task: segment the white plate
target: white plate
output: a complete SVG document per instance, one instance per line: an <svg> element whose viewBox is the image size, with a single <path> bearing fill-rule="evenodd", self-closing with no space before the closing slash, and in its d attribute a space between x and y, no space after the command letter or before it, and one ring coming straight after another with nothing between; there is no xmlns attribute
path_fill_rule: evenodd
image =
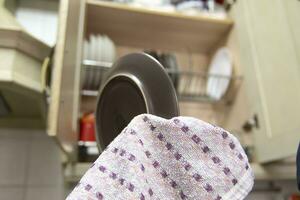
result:
<svg viewBox="0 0 300 200"><path fill-rule="evenodd" d="M106 38L108 36L104 35L102 37L102 44L101 48L103 53L102 56L101 61L106 62L107 58L107 49L106 48L107 44L105 43L107 43Z"/></svg>
<svg viewBox="0 0 300 200"><path fill-rule="evenodd" d="M93 72L91 68L89 66L86 70L87 74L86 79L87 77L87 81L86 88L84 88L88 90L91 89L93 80ZM87 59L89 60L93 60L93 49L91 41L91 37L90 36L88 40L87 53Z"/></svg>
<svg viewBox="0 0 300 200"><path fill-rule="evenodd" d="M89 48L88 50L89 46L89 42L86 40L84 40L83 49L83 60L88 59L89 53Z"/></svg>
<svg viewBox="0 0 300 200"><path fill-rule="evenodd" d="M218 50L215 55L213 59L209 68L209 74L214 75L216 75L225 76L223 77L210 76L208 79L206 91L208 96L209 96L215 100L220 100L227 90L229 85L231 74L232 76L232 60L230 52L228 48L224 47Z"/></svg>
<svg viewBox="0 0 300 200"><path fill-rule="evenodd" d="M102 35L97 35L96 38L96 46L97 44L96 53L97 51L96 55L96 59L94 60L98 61L101 61L103 52L102 50L102 46L103 42Z"/></svg>
<svg viewBox="0 0 300 200"><path fill-rule="evenodd" d="M188 76L184 74L183 73L180 77L179 82L179 86L178 90L179 94L184 95L190 94L188 93L190 92L186 89L188 89L187 84L188 86Z"/></svg>
<svg viewBox="0 0 300 200"><path fill-rule="evenodd" d="M112 51L111 49L112 55L111 62L114 62L116 58L116 48L115 43L111 40L110 39L111 45Z"/></svg>
<svg viewBox="0 0 300 200"><path fill-rule="evenodd" d="M112 62L112 55L113 57L112 52L111 39L108 37L106 37L106 43L107 41L106 45L107 44L106 48L107 52L107 62Z"/></svg>
<svg viewBox="0 0 300 200"><path fill-rule="evenodd" d="M90 36L90 44L91 58L89 59L93 60L96 60L97 58L97 36L92 34Z"/></svg>
<svg viewBox="0 0 300 200"><path fill-rule="evenodd" d="M84 60L88 59L89 55L89 43L86 39L83 44L83 60ZM83 73L84 71L84 76L83 74L84 79L83 83L83 87L85 90L88 86L89 75L90 76L88 69L87 71L87 68L84 68Z"/></svg>
<svg viewBox="0 0 300 200"><path fill-rule="evenodd" d="M116 49L115 51L115 46L112 40L108 37L107 38L107 45L108 43L107 49L108 53L109 51L108 56L109 54L108 58L108 62L112 62L110 63L114 62L115 58L115 53Z"/></svg>
<svg viewBox="0 0 300 200"><path fill-rule="evenodd" d="M96 61L97 57L97 36L92 34L90 36L90 44L91 58L90 56L91 60L92 60ZM94 88L96 79L96 73L95 75L94 70L93 68L89 68L91 69L89 70L91 74L90 79L90 87L88 88L92 89Z"/></svg>
<svg viewBox="0 0 300 200"><path fill-rule="evenodd" d="M101 61L103 52L102 49L102 45L103 41L102 39L102 35L98 34L97 36L96 34L96 56L95 61ZM93 68L94 78L93 89L98 90L100 85L101 79L101 70L100 70L96 67Z"/></svg>

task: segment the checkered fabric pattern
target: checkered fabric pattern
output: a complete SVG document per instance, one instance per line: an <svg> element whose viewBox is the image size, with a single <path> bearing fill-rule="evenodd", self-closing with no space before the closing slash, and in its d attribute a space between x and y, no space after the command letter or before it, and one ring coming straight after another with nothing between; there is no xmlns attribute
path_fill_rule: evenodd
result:
<svg viewBox="0 0 300 200"><path fill-rule="evenodd" d="M150 199L173 200L185 200L189 199L196 200L240 200L245 198L253 187L254 177L246 155L237 139L232 135L223 129L194 118L188 117L176 117L168 120L155 116L147 114L143 114L134 118L129 124L107 148L93 164L80 181L73 191L67 198L67 200L100 200L105 199L112 200L116 199L124 200L131 199L143 200Z"/></svg>

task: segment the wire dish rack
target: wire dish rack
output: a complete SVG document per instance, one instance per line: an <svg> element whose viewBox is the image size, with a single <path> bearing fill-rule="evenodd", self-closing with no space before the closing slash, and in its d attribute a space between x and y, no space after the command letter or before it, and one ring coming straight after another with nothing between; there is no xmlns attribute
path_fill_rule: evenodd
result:
<svg viewBox="0 0 300 200"><path fill-rule="evenodd" d="M242 76L225 76L217 74L210 74L206 72L201 72L191 71L185 70L173 71L169 69L165 69L174 85L179 101L205 102L210 103L218 103L220 102L228 104L233 101L239 87L240 87L242 80ZM101 62L90 60L84 60L82 65L84 74L83 76L82 89L82 95L87 96L97 96L101 84L105 78L105 75L112 65L112 63L105 62Z"/></svg>

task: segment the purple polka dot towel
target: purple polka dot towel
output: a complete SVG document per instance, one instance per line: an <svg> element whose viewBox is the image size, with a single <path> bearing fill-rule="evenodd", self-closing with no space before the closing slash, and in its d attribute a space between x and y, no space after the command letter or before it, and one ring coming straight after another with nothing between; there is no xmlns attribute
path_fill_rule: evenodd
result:
<svg viewBox="0 0 300 200"><path fill-rule="evenodd" d="M148 114L136 116L121 133L107 148L93 164L67 198L67 200L116 200L145 200L149 199L172 200L240 200L245 198L251 190L254 182L254 177L246 156L238 140L232 135L224 130L194 118L188 117L178 117L168 120Z"/></svg>

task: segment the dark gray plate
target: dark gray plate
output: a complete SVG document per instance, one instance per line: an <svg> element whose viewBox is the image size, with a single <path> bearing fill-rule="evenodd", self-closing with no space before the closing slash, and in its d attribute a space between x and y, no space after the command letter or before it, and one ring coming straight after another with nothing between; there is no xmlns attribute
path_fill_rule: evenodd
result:
<svg viewBox="0 0 300 200"><path fill-rule="evenodd" d="M134 53L125 56L116 61L115 63L108 73L105 81L100 90L97 103L96 114L96 136L98 145L101 151L120 133L135 116L143 113L147 113L166 118L171 118L179 115L179 109L175 90L171 81L166 72L159 62L147 54L141 53Z"/></svg>

